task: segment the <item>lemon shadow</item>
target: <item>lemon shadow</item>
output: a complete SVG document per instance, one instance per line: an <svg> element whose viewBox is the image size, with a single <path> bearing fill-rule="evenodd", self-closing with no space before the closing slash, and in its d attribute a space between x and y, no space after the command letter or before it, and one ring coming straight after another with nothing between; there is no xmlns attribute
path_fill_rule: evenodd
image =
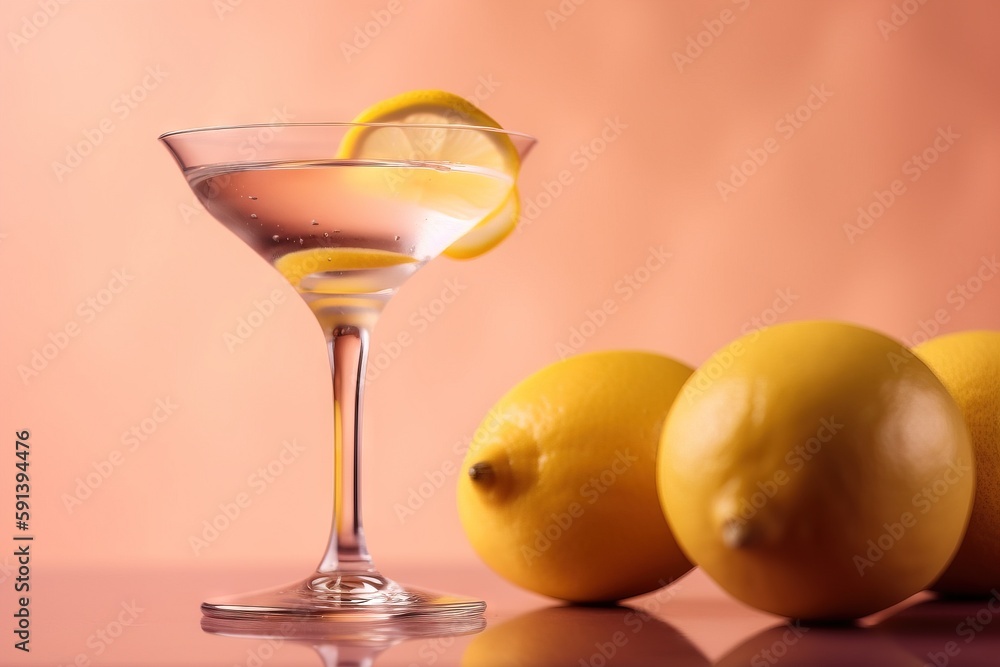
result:
<svg viewBox="0 0 1000 667"><path fill-rule="evenodd" d="M752 636L727 653L716 663L716 667L731 667L753 665L780 665L784 667L804 666L813 667L841 667L855 665L887 667L923 667L923 662L905 650L896 642L869 628L847 625L812 625L795 621L766 629Z"/></svg>
<svg viewBox="0 0 1000 667"><path fill-rule="evenodd" d="M461 660L464 667L495 667L517 665L521 667L582 667L670 665L680 667L707 667L710 663L694 644L675 628L651 614L640 609L621 605L593 606L564 605L545 608L528 612L487 628L472 639Z"/></svg>
<svg viewBox="0 0 1000 667"><path fill-rule="evenodd" d="M941 667L979 667L1000 665L1000 592L991 598L974 600L967 599L933 598L909 607L873 626L872 630L891 638L925 664Z"/></svg>

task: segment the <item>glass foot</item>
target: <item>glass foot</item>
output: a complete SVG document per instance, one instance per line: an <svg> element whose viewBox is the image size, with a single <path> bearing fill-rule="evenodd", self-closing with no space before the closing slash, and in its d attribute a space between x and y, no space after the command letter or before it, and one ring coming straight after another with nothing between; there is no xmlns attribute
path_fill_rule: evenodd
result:
<svg viewBox="0 0 1000 667"><path fill-rule="evenodd" d="M251 619L215 618L204 616L201 621L202 629L209 634L248 639L272 639L272 647L287 641L310 647L317 652L325 667L356 667L373 665L378 655L392 646L411 639L453 637L478 633L486 626L485 619L480 615L453 618L448 616L390 618L361 623L344 623L318 617L289 616L279 617L262 615ZM258 653L263 662L271 656ZM450 642L441 646L451 646Z"/></svg>
<svg viewBox="0 0 1000 667"><path fill-rule="evenodd" d="M405 587L375 572L357 573L318 573L303 581L275 588L205 601L202 605L203 614L210 618L235 620L300 619L373 622L394 619L421 618L459 619L480 617L485 609L485 602L477 600Z"/></svg>

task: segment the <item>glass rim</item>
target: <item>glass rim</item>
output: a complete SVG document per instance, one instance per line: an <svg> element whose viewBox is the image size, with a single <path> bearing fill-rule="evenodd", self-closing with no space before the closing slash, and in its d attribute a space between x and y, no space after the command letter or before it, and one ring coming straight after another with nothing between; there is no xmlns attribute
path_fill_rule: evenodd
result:
<svg viewBox="0 0 1000 667"><path fill-rule="evenodd" d="M270 128L312 127L319 128L325 127L334 128L367 127L377 128L382 127L387 128L400 127L423 129L472 130L513 137L534 143L538 141L533 135L494 127L464 124L448 123L368 122L333 121L331 122L285 122L206 126L175 130L164 132L156 138L161 141L170 137L200 133L231 130L248 130Z"/></svg>

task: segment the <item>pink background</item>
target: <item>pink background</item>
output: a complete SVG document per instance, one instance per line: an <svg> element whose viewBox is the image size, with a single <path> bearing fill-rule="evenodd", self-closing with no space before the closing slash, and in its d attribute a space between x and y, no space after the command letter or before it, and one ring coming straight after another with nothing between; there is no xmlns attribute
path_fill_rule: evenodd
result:
<svg viewBox="0 0 1000 667"><path fill-rule="evenodd" d="M304 576L321 555L330 520L330 400L323 340L309 313L279 277L199 208L156 135L180 127L274 120L347 120L370 103L407 89L441 87L474 99L506 127L534 134L542 140L522 170L521 189L528 217L500 248L473 262L436 261L403 287L375 330L374 359L383 354L366 406L365 510L369 544L378 562L455 563L481 569L459 526L453 488L464 445L487 410L506 390L565 351L634 348L656 351L696 365L716 348L762 322L831 317L861 323L914 343L932 329L1000 328L1000 280L991 261L1000 249L1000 50L995 37L1000 7L994 2L898 2L895 27L892 2L586 2L564 17L554 13L572 2L403 0L343 3L185 0L166 2L19 0L0 4L3 148L0 265L2 327L0 517L12 499L13 432L31 429L35 564L267 564ZM226 531L196 554L189 540L242 492L252 499ZM225 336L275 293L277 304L246 341L230 350ZM65 498L100 467L114 470L85 500L67 509ZM37 375L20 375L53 339L65 344ZM718 187L753 156L765 161L725 194ZM895 199L866 229L856 228L859 206L877 214L897 178ZM403 520L397 510L422 491L430 498ZM67 172L57 166L80 144L88 154ZM404 333L413 341L391 359L387 348ZM915 172L911 159L926 150L935 163ZM287 440L303 451L275 464ZM122 436L147 421L142 442ZM671 254L665 264L650 262L651 249ZM269 481L255 472L270 465L280 472ZM446 289L459 294L449 305L439 300ZM0 540L15 530L3 520ZM157 400L174 407L156 414Z"/></svg>

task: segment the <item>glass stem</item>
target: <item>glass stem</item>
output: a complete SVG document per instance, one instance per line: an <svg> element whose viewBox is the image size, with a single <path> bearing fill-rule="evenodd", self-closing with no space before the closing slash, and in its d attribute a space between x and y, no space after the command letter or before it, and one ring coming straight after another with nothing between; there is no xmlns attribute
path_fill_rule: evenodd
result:
<svg viewBox="0 0 1000 667"><path fill-rule="evenodd" d="M327 332L327 343L333 383L334 437L334 494L333 523L326 553L318 569L320 574L330 574L338 572L375 572L365 544L361 512L361 434L364 379L371 330L363 326L343 325L334 327Z"/></svg>

